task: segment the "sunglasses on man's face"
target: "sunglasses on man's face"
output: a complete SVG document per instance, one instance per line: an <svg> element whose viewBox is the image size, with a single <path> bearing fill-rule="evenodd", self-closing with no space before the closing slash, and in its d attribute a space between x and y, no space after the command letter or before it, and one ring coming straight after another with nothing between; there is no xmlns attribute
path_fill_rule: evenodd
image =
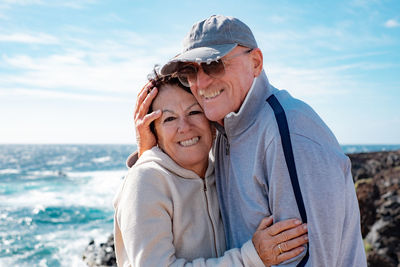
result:
<svg viewBox="0 0 400 267"><path fill-rule="evenodd" d="M201 66L204 73L213 78L221 78L225 74L225 70L224 61L226 61L242 55L250 53L254 49L250 49L240 53L214 61L212 61L209 63L204 62L199 64L192 63L183 65L177 72L177 76L179 80L184 86L188 87L197 81L197 74Z"/></svg>

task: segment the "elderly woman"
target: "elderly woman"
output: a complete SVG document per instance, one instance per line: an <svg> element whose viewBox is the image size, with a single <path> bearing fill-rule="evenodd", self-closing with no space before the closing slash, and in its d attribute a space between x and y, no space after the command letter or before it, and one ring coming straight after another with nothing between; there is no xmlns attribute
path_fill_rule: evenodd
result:
<svg viewBox="0 0 400 267"><path fill-rule="evenodd" d="M269 226L272 222L271 217L262 221L257 232L267 231L265 242L265 253L259 256L251 239L240 248L225 251L225 237L220 215L215 183L213 159L209 157L213 142L213 130L202 109L188 88L182 86L176 78L164 77L151 81L140 95L147 94L147 90L159 91L151 105L151 109L160 111L151 113L155 120L151 127L156 137L158 146L144 152L131 168L114 200L115 214L115 244L118 266L260 266L276 264L289 259L301 253L303 244L307 242L305 227L297 220L289 220ZM276 245L285 241L285 254Z"/></svg>

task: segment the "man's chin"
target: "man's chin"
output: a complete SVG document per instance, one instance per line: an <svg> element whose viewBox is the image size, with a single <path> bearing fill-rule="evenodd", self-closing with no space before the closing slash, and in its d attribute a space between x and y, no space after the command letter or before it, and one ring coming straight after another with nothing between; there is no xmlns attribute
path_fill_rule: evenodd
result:
<svg viewBox="0 0 400 267"><path fill-rule="evenodd" d="M208 120L216 122L222 125L223 125L223 122L225 115L223 112L217 110L213 110L209 109L210 110L205 109L205 115Z"/></svg>

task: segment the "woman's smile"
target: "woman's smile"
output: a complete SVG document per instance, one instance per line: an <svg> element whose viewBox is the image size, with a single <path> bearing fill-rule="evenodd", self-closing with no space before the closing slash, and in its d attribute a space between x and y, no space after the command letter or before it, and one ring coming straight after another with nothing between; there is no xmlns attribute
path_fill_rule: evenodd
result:
<svg viewBox="0 0 400 267"><path fill-rule="evenodd" d="M200 139L200 138L201 137L197 136L195 137L181 141L180 140L179 144L184 147L192 146L198 143Z"/></svg>

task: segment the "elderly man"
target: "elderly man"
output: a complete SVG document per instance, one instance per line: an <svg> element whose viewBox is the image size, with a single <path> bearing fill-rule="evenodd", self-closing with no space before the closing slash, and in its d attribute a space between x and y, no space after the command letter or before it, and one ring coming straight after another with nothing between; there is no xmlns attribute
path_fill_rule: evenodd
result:
<svg viewBox="0 0 400 267"><path fill-rule="evenodd" d="M207 118L214 122L217 129L216 142L214 148L218 195L226 234L227 249L241 246L251 238L262 218L272 214L275 222L290 218L301 218L308 222L309 248L299 256L285 263L290 266L366 266L366 259L360 229L359 209L352 178L350 161L343 153L334 135L314 111L306 104L294 98L287 91L275 89L269 82L263 68L263 56L250 29L242 22L236 18L221 16L213 16L195 24L185 39L183 52L172 59L160 69L162 74L176 74L184 85L190 86L191 90L203 109ZM146 126L160 114L152 113L142 120L137 127L139 154L153 145L152 137L146 134ZM258 253L261 254L262 241L255 235L252 240ZM288 250L283 246L278 246L280 254ZM142 105L146 108L145 100Z"/></svg>

